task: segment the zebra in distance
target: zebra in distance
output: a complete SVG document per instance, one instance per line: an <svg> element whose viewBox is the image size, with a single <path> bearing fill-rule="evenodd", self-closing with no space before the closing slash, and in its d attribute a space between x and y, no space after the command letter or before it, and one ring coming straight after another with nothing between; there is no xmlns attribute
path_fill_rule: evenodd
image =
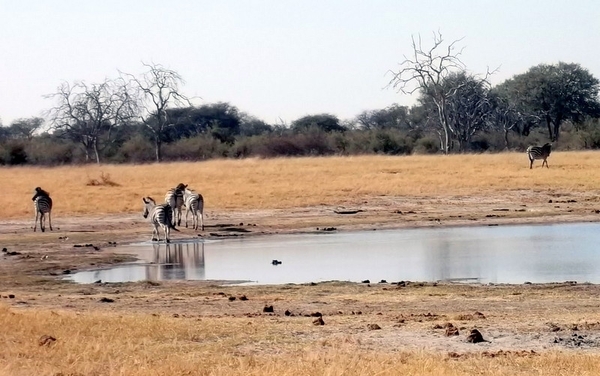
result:
<svg viewBox="0 0 600 376"><path fill-rule="evenodd" d="M154 199L150 197L142 198L144 204L143 215L144 218L148 218L153 226L152 241L160 241L159 226L163 230L165 237L165 242L170 243L170 230L180 231L173 226L172 219L173 212L171 207L167 204L157 205Z"/></svg>
<svg viewBox="0 0 600 376"><path fill-rule="evenodd" d="M186 229L188 226L188 214L191 210L192 215L193 225L193 230L198 230L199 222L200 221L201 231L204 231L203 211L204 207L204 203L203 196L195 191L191 190L186 187L184 191L184 202L186 209L185 219L185 223Z"/></svg>
<svg viewBox="0 0 600 376"><path fill-rule="evenodd" d="M45 221L46 213L48 216L48 221L50 230L53 231L51 220L52 199L50 197L49 193L44 190L40 187L36 187L34 196L32 198L34 205L35 216L34 225L34 232L36 231L38 219L39 217L39 222L41 231L45 233Z"/></svg>
<svg viewBox="0 0 600 376"><path fill-rule="evenodd" d="M542 146L529 146L527 149L527 154L530 161L530 169L532 169L533 164L534 160L543 160L542 168L545 164L547 168L549 168L547 160L551 152L551 148L552 144L551 143L547 143Z"/></svg>
<svg viewBox="0 0 600 376"><path fill-rule="evenodd" d="M172 222L173 226L181 226L182 207L184 203L183 192L187 185L180 183L174 188L169 189L165 195L165 203L169 205L172 209L173 213Z"/></svg>

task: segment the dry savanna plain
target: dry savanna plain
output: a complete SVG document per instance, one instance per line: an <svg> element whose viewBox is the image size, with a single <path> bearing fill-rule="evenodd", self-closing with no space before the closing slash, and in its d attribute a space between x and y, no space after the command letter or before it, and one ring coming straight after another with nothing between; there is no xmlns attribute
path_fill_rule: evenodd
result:
<svg viewBox="0 0 600 376"><path fill-rule="evenodd" d="M205 200L205 231L181 228L172 238L220 238L313 232L333 226L338 232L369 229L599 221L600 217L600 152L554 152L549 159L550 168L542 168L538 160L531 171L525 153L437 156L380 156L223 160L162 164L0 168L0 265L0 375L516 375L597 375L600 371L600 286L562 281L550 284L494 285L412 281L401 283L353 283L340 281L277 285L235 285L220 281L160 281L78 284L64 280L65 274L133 260L119 246L151 238L151 225L142 218L142 197L151 196L162 202L166 190L182 182L202 193ZM52 231L34 232L33 189L40 185L54 198ZM473 329L479 330L485 342L468 342Z"/></svg>

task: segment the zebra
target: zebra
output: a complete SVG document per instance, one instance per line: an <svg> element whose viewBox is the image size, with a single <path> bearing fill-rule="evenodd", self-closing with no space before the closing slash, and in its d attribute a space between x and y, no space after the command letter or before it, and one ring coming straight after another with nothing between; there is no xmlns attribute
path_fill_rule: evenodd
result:
<svg viewBox="0 0 600 376"><path fill-rule="evenodd" d="M186 208L185 223L186 229L188 225L188 214L191 210L193 222L193 229L198 231L198 221L200 216L201 231L204 231L203 212L204 207L204 203L203 196L195 191L191 190L186 187L184 190L184 203Z"/></svg>
<svg viewBox="0 0 600 376"><path fill-rule="evenodd" d="M36 231L37 223L39 217L40 228L42 232L45 232L45 215L48 214L48 219L50 230L53 231L51 220L52 199L50 197L49 193L44 190L40 187L36 187L34 196L32 198L34 205L35 216L34 225L34 232Z"/></svg>
<svg viewBox="0 0 600 376"><path fill-rule="evenodd" d="M542 146L530 146L527 148L527 152L530 162L530 169L532 169L533 162L536 160L543 159L542 166L546 165L549 169L547 159L551 153L551 149L552 143L547 143Z"/></svg>
<svg viewBox="0 0 600 376"><path fill-rule="evenodd" d="M169 189L165 195L165 203L169 205L172 208L173 212L172 224L179 226L181 225L181 220L182 206L184 202L183 197L183 192L187 185L180 183L174 188Z"/></svg>
<svg viewBox="0 0 600 376"><path fill-rule="evenodd" d="M170 243L170 230L180 231L173 226L172 219L172 208L167 204L157 205L154 199L150 197L142 198L144 204L143 215L144 219L149 217L150 221L154 227L151 240L154 241L160 241L159 225L162 228L165 236L165 242Z"/></svg>

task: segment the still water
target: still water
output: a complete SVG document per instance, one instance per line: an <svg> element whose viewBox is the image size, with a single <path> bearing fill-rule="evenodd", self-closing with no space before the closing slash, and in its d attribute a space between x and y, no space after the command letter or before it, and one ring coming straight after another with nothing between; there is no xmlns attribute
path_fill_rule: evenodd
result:
<svg viewBox="0 0 600 376"><path fill-rule="evenodd" d="M107 269L80 272L68 277L78 283L139 281L146 280L216 280L247 281L260 284L302 283L335 280L359 282L368 279L372 282L387 281L471 281L485 283L561 282L570 281L600 283L600 224L594 223L572 224L410 229L293 235L261 236L211 241L183 240L169 245L144 243L122 247L120 251L138 256L139 261ZM272 260L280 260L281 264L273 265Z"/></svg>

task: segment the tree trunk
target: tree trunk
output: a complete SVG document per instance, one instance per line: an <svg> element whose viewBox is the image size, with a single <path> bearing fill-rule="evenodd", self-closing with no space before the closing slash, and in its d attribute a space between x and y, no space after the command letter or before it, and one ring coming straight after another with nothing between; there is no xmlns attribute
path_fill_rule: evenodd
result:
<svg viewBox="0 0 600 376"><path fill-rule="evenodd" d="M549 116L546 116L546 121L549 134L549 138L552 142L554 139L552 127L552 123L551 120Z"/></svg>
<svg viewBox="0 0 600 376"><path fill-rule="evenodd" d="M505 150L509 151L509 146L508 133L508 129L504 128L504 136Z"/></svg>
<svg viewBox="0 0 600 376"><path fill-rule="evenodd" d="M155 139L155 150L156 162L160 163L162 160L162 143L158 136L156 136Z"/></svg>
<svg viewBox="0 0 600 376"><path fill-rule="evenodd" d="M98 142L97 138L96 138L93 143L93 149L97 165L98 164L100 164L100 158L98 148Z"/></svg>

